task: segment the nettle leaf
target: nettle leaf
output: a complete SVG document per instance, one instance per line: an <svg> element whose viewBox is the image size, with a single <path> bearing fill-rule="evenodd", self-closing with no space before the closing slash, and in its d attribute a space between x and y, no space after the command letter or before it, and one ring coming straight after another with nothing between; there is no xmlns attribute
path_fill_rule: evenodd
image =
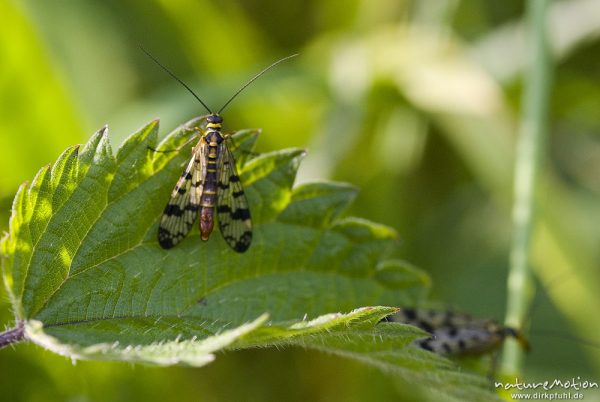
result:
<svg viewBox="0 0 600 402"><path fill-rule="evenodd" d="M32 182L21 186L14 200L9 233L2 239L3 275L17 321L25 327L25 338L50 350L77 359L97 359L135 361L162 365L181 364L200 366L214 360L214 353L220 350L270 346L302 346L354 358L395 373L433 385L463 379L460 390L481 389L481 381L455 372L448 360L406 345L424 334L411 326L378 322L396 310L391 307L361 307L411 305L424 296L430 283L425 273L403 262L385 259L386 252L395 242L395 233L390 228L360 219L339 217L358 192L352 185L320 181L292 187L304 150L290 149L251 157L258 130L242 130L232 136L239 172L250 204L254 228L253 244L245 254L234 253L215 230L208 243L202 243L196 228L175 248L164 251L156 242L158 222L171 191L191 153L200 119L194 119L171 133L157 146L158 120L150 123L127 139L114 155L110 147L107 128L100 129L83 148L68 148L53 165L42 168Z"/></svg>

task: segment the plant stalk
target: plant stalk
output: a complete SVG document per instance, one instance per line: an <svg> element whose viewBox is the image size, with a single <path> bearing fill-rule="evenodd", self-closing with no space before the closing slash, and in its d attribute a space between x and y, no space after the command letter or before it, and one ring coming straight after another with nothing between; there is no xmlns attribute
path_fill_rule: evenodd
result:
<svg viewBox="0 0 600 402"><path fill-rule="evenodd" d="M24 326L23 322L19 322L17 326L4 332L0 333L0 348L2 348L12 344L24 340Z"/></svg>
<svg viewBox="0 0 600 402"><path fill-rule="evenodd" d="M529 0L527 4L526 16L528 49L529 58L525 77L522 114L519 136L517 143L514 179L514 199L512 215L513 227L508 277L506 325L521 329L525 322L533 299L535 288L530 267L530 256L532 252L532 239L535 221L536 191L541 163L546 140L551 71L551 61L548 43L546 22L549 0ZM506 342L501 368L504 373L514 375L521 372L523 353L516 342Z"/></svg>

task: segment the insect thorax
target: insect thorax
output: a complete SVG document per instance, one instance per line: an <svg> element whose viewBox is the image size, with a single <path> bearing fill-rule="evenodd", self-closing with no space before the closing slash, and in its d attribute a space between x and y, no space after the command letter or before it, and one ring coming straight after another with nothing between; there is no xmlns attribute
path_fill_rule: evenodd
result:
<svg viewBox="0 0 600 402"><path fill-rule="evenodd" d="M223 141L223 137L221 133L221 129L222 117L216 114L212 114L207 117L206 133L204 137L207 143L213 146L215 146L219 144Z"/></svg>
<svg viewBox="0 0 600 402"><path fill-rule="evenodd" d="M211 148L215 148L220 144L222 143L224 139L221 133L218 129L209 129L205 136L204 135L205 140Z"/></svg>

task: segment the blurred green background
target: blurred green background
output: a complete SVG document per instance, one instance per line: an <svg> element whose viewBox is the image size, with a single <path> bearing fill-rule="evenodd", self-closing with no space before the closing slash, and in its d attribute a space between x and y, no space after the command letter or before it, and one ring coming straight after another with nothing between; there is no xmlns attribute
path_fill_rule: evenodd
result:
<svg viewBox="0 0 600 402"><path fill-rule="evenodd" d="M433 279L432 300L438 306L466 311L483 318L503 319L506 301L506 280L511 228L512 173L515 137L520 119L523 70L527 53L523 28L524 1L380 0L237 1L229 0L66 1L0 0L0 229L6 230L13 196L19 184L32 178L41 166L53 162L66 146L85 142L95 130L108 123L114 149L130 132L159 116L163 134L205 110L139 50L140 43L196 90L206 103L217 109L248 78L275 59L298 52L300 56L277 67L251 86L224 113L226 129L261 127L260 152L295 146L309 149L298 180L332 179L354 183L362 190L349 213L393 226L401 236L395 255L429 271ZM600 58L600 3L596 0L554 1L548 20L555 65L548 138L538 200L534 268L539 286L531 313L530 334L533 350L525 359L525 375L532 380L578 377L600 382ZM23 344L0 351L0 400L5 401L312 401L367 401L412 400L410 389L376 370L352 361L301 350L262 350L218 355L215 363L200 369L131 366L123 363L71 362L32 345ZM0 323L10 327L13 323L4 288L0 292ZM586 400L600 400L600 393L587 392Z"/></svg>

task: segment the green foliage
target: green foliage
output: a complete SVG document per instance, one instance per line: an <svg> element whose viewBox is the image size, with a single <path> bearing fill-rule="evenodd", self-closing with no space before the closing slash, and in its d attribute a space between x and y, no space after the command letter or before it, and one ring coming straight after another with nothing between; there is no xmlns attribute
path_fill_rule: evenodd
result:
<svg viewBox="0 0 600 402"><path fill-rule="evenodd" d="M418 378L421 382L440 385L455 375L449 361L406 345L424 334L415 328L391 323L377 325L382 318L396 310L392 307L360 307L372 305L411 305L424 296L430 283L424 272L399 261L383 259L396 237L392 229L357 218L339 217L354 197L357 189L345 184L325 182L308 183L292 189L296 172L305 151L293 149L263 154L246 161L259 131L246 129L231 136L240 162L239 169L251 207L256 238L250 250L243 254L233 253L216 233L203 245L196 230L174 250L161 250L156 241L157 222L170 192L186 161L195 138L197 118L178 128L157 146L158 121L152 122L127 139L113 157L106 128L100 129L80 151L77 146L67 149L52 166L43 167L31 183L22 185L15 198L9 233L2 239L3 271L17 320L24 321L26 339L69 358L136 361L162 365L179 364L201 366L213 360L216 351L271 346L302 346L356 359L408 378ZM479 390L481 382L464 375L465 387Z"/></svg>
<svg viewBox="0 0 600 402"><path fill-rule="evenodd" d="M130 2L117 0L64 2L0 1L0 15L5 16L0 35L0 229L8 230L10 206L19 184L35 175L38 168L55 160L67 146L85 141L92 130L110 121L112 144L120 143L141 124L159 116L163 127L172 127L198 113L198 104L180 86L147 59L139 50L140 42L189 84L210 105L220 105L249 77L271 61L296 52L301 56L262 77L226 110L226 129L261 126L260 151L271 151L293 144L310 150L299 171L300 182L311 178L344 180L362 189L345 213L388 224L401 235L392 254L426 269L433 281L433 296L438 306L451 307L485 318L501 319L505 313L515 132L519 119L525 57L533 53L524 40L524 2L463 2L366 0L303 2L256 1L230 2L202 0ZM566 335L596 341L600 323L590 311L600 311L598 239L600 235L599 131L600 81L598 19L594 1L552 2L547 30L552 33L553 88L550 97L548 158L541 175L542 188L537 202L533 268L540 284L527 325L533 351L525 357L525 377L537 380L577 377L599 378L600 355L596 349L563 339ZM154 367L99 361L79 361L77 365L30 342L0 352L0 399L15 402L80 400L99 401L164 401L177 394L179 401L262 400L359 402L421 399L412 386L352 360L296 348L248 350L222 354L210 367ZM0 319L2 327L14 327L7 290L0 286ZM393 268L388 280L412 282L418 275L398 275ZM419 286L404 286L402 295L418 290ZM380 281L388 274L377 270ZM562 336L543 335L549 330Z"/></svg>
<svg viewBox="0 0 600 402"><path fill-rule="evenodd" d="M43 163L47 163L47 152L58 153L67 144L71 144L81 140L81 120L69 94L47 56L43 43L36 35L36 30L21 11L18 3L2 1L0 5L0 13L6 20L0 40L0 57L2 61L0 84L0 148L3 152L0 161L0 199L10 196L23 178L22 174L32 174ZM21 130L28 135L18 135Z"/></svg>

